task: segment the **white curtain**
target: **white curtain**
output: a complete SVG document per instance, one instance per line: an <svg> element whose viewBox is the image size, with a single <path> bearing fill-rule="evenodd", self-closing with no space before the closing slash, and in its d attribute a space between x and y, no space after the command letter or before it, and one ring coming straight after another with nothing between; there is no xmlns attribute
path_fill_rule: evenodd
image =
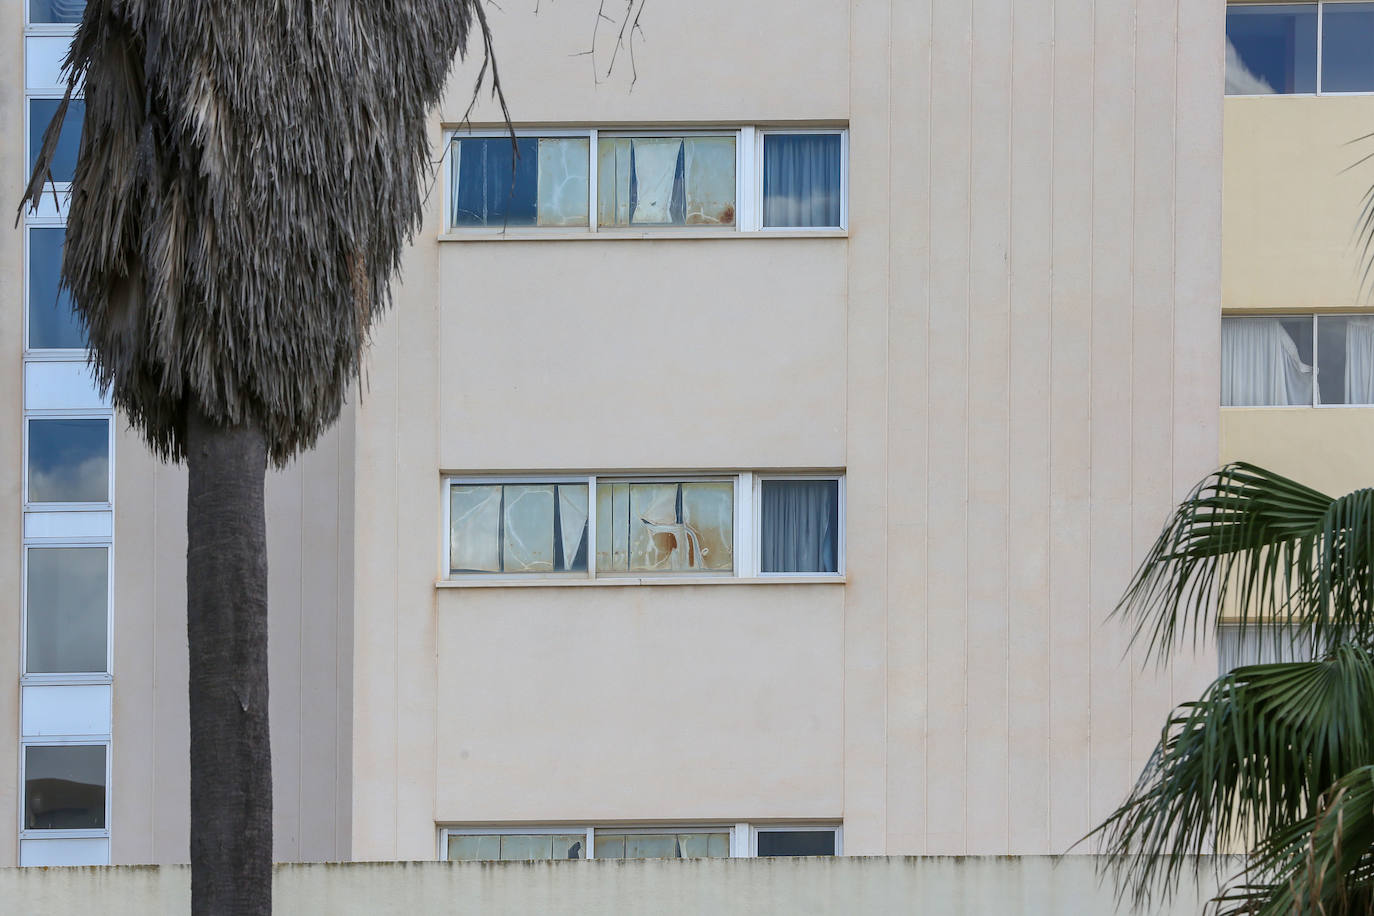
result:
<svg viewBox="0 0 1374 916"><path fill-rule="evenodd" d="M1302 362L1295 343L1278 319L1258 318L1223 319L1222 326L1222 406L1281 406L1310 405L1312 401L1314 373L1312 367Z"/></svg>
<svg viewBox="0 0 1374 916"><path fill-rule="evenodd" d="M1350 318L1347 322L1345 378L1345 404L1374 404L1374 318Z"/></svg>
<svg viewBox="0 0 1374 916"><path fill-rule="evenodd" d="M1237 667L1251 665L1311 661L1316 655L1310 637L1296 634L1291 628L1285 626L1278 630L1252 623L1243 628L1237 625L1222 625L1217 629L1218 673L1224 676Z"/></svg>

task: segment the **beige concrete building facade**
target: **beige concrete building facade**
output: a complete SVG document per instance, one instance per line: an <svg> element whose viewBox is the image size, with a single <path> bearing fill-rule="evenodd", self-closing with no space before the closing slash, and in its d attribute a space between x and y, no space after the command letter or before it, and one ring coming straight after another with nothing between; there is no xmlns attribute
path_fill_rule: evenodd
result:
<svg viewBox="0 0 1374 916"><path fill-rule="evenodd" d="M1210 651L1156 671L1107 616L1174 501L1258 426L1218 407L1219 309L1291 308L1282 278L1263 279L1222 254L1223 4L1179 0L708 0L645 5L631 58L590 2L491 11L506 96L530 165L498 166L479 142L501 127L488 99L462 124L476 67L462 66L432 123L436 183L354 402L324 444L268 481L276 854L281 861L436 859L538 835L600 857L651 836L741 857L788 847L788 831L847 855L1038 855L1064 852L1125 797L1173 704L1196 695L1216 671ZM184 471L156 464L118 416L68 379L81 354L34 338L45 230L61 227L60 203L0 236L0 375L0 595L0 680L0 824L0 863L178 863L187 857ZM34 550L108 551L108 667L76 673L41 670L29 645L56 585L36 579ZM25 138L53 88L43 70L70 30L69 0L30 0L0 8L0 32L10 43L0 113ZM38 499L36 467L61 469L77 446L42 447L45 421L109 421L109 485L103 499ZM38 778L86 784L64 760L70 747L104 747L103 812L57 815L29 790ZM1262 100L1229 100L1225 129L1311 138L1320 124L1272 126ZM1227 146L1227 191L1305 154L1272 142L1233 178L1235 146ZM829 535L798 535L774 500L807 490L809 512L832 511ZM19 194L28 147L0 143L0 169ZM528 530L546 537L553 553L517 573ZM809 179L789 177L786 149L829 163ZM830 552L810 565L775 559L802 546ZM805 198L810 216L783 216L776 197ZM515 502L550 500L532 529ZM475 528L493 498L492 540ZM530 187L529 226L514 201ZM1238 218L1261 236L1264 213ZM1317 237L1303 257L1328 257Z"/></svg>

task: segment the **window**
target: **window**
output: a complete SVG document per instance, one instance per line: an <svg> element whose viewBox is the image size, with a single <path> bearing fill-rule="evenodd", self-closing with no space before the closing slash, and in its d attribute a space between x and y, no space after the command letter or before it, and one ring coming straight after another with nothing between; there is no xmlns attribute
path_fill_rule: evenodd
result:
<svg viewBox="0 0 1374 916"><path fill-rule="evenodd" d="M1321 90L1325 92L1364 92L1374 90L1374 3L1361 2L1357 3L1325 3L1322 10L1322 47Z"/></svg>
<svg viewBox="0 0 1374 916"><path fill-rule="evenodd" d="M842 226L843 162L843 135L839 132L813 133L787 132L765 132L762 138L763 160L763 226L767 228L837 228Z"/></svg>
<svg viewBox="0 0 1374 916"><path fill-rule="evenodd" d="M73 180L84 118L85 101L74 97L70 102L51 165L52 180L58 184L69 183ZM32 170L42 146L43 135L60 105L60 99L50 98L36 98L29 101L29 147L28 170Z"/></svg>
<svg viewBox="0 0 1374 916"><path fill-rule="evenodd" d="M542 573L586 571L588 554L588 483L541 483L455 484L449 488L450 536L450 573Z"/></svg>
<svg viewBox="0 0 1374 916"><path fill-rule="evenodd" d="M26 549L25 674L84 673L104 673L108 664L108 548L103 546L31 547Z"/></svg>
<svg viewBox="0 0 1374 916"><path fill-rule="evenodd" d="M840 516L838 479L800 479L773 478L760 480L760 572L765 573L837 573L839 569Z"/></svg>
<svg viewBox="0 0 1374 916"><path fill-rule="evenodd" d="M28 499L30 503L104 503L109 501L109 421L105 419L40 418L28 420Z"/></svg>
<svg viewBox="0 0 1374 916"><path fill-rule="evenodd" d="M523 860L709 858L764 856L840 855L840 828L832 826L752 826L746 822L728 826L656 827L590 826L551 828L445 828L441 830L440 854L449 861L500 861Z"/></svg>
<svg viewBox="0 0 1374 916"><path fill-rule="evenodd" d="M762 230L844 230L846 222L847 131L837 128L783 129L746 127L732 130L652 131L603 131L597 128L518 131L514 152L507 132L455 132L449 145L449 229L456 231L527 229L535 232L550 229L620 232L683 229L756 232Z"/></svg>
<svg viewBox="0 0 1374 916"><path fill-rule="evenodd" d="M29 22L36 24L75 24L80 22L86 5L86 0L29 0Z"/></svg>
<svg viewBox="0 0 1374 916"><path fill-rule="evenodd" d="M1233 3L1228 5L1226 23L1226 95L1255 95L1374 92L1374 2L1351 2L1347 0L1333 0L1329 2L1283 3Z"/></svg>
<svg viewBox="0 0 1374 916"><path fill-rule="evenodd" d="M70 292L61 287L60 274L66 230L62 227L33 227L28 230L28 258L29 274L28 297L28 342L30 349L84 349L86 344L85 334L73 308Z"/></svg>
<svg viewBox="0 0 1374 916"><path fill-rule="evenodd" d="M609 572L657 573L662 572L730 572L733 568L735 482L727 480L697 481L597 481L597 569Z"/></svg>
<svg viewBox="0 0 1374 916"><path fill-rule="evenodd" d="M1374 405L1374 315L1310 315L1302 316L1224 318L1222 322L1222 406L1279 406Z"/></svg>
<svg viewBox="0 0 1374 916"><path fill-rule="evenodd" d="M24 756L24 801L23 826L25 830L103 830L106 826L107 746L99 745L26 745Z"/></svg>
<svg viewBox="0 0 1374 916"><path fill-rule="evenodd" d="M1313 655L1311 638L1294 634L1286 627L1279 631L1270 627L1262 628L1252 623L1243 628L1233 624L1222 624L1217 630L1218 662L1218 675L1223 677L1239 666L1312 660Z"/></svg>

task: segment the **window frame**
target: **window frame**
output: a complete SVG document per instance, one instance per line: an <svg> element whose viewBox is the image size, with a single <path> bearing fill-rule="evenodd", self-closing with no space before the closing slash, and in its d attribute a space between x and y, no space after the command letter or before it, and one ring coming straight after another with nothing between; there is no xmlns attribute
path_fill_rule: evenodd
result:
<svg viewBox="0 0 1374 916"><path fill-rule="evenodd" d="M752 514L757 523L753 525L753 547L752 554L757 567L752 574L765 579L794 579L800 576L809 577L843 579L846 574L846 543L847 515L845 473L835 472L803 473L762 472L753 474L752 499ZM762 496L763 482L772 480L795 481L836 481L838 485L837 510L837 552L835 572L764 572L761 567L763 528L762 515Z"/></svg>
<svg viewBox="0 0 1374 916"><path fill-rule="evenodd" d="M78 686L111 684L114 652L113 604L114 600L114 544L111 538L65 538L25 539L22 545L20 592L21 635L20 648L20 686ZM106 601L104 610L106 629L106 652L104 672L40 672L32 673L28 671L28 571L30 550L53 549L59 548L106 549Z"/></svg>
<svg viewBox="0 0 1374 916"><path fill-rule="evenodd" d="M440 196L443 207L441 237L450 241L505 236L524 240L577 237L634 238L777 236L815 235L828 236L848 233L849 169L849 126L725 126L695 125L678 129L655 127L636 128L619 125L611 127L521 127L514 130L515 137L584 138L589 140L588 184L589 225L585 227L478 227L453 225L451 204L454 142L464 139L510 138L511 131L505 129L452 127L445 129L440 164ZM693 225L671 226L603 226L599 224L598 147L601 136L608 138L732 137L735 142L735 224L731 226ZM762 224L763 138L766 134L838 134L841 138L841 225L837 227L767 227Z"/></svg>
<svg viewBox="0 0 1374 916"><path fill-rule="evenodd" d="M110 838L112 823L112 743L110 737L72 736L20 737L20 765L17 810L19 840L51 839ZM27 804L27 754L30 747L103 747L105 752L104 813L104 828L26 828L25 823Z"/></svg>
<svg viewBox="0 0 1374 916"><path fill-rule="evenodd" d="M677 822L658 824L634 823L620 826L613 821L603 823L583 823L556 825L539 824L510 826L437 825L437 857L439 861L468 861L448 859L449 838L453 836L532 836L585 834L584 848L587 854L580 860L548 860L553 861L586 861L595 859L595 841L597 832L614 835L650 835L700 833L726 833L728 837L728 858L756 858L758 831L791 832L831 831L835 838L835 857L843 855L843 823L821 821L778 824L747 822L726 823L715 821L694 824ZM501 860L471 860L473 864ZM654 861L673 861L665 858Z"/></svg>
<svg viewBox="0 0 1374 916"><path fill-rule="evenodd" d="M448 581L491 580L519 582L528 579L582 580L595 577L595 475L534 475L524 474L503 476L465 476L445 475L442 489L442 509L441 568L443 579ZM576 570L540 572L454 572L451 567L451 490L453 486L563 485L584 484L588 486L588 568L585 572Z"/></svg>
<svg viewBox="0 0 1374 916"><path fill-rule="evenodd" d="M1222 313L1222 321L1232 320L1269 319L1293 321L1312 319L1313 396L1310 404L1270 405L1220 405L1222 410L1294 410L1317 409L1365 409L1374 408L1374 403L1320 403L1320 364L1319 318L1374 318L1374 312L1361 311L1351 312L1337 312L1257 313L1235 314Z"/></svg>
<svg viewBox="0 0 1374 916"><path fill-rule="evenodd" d="M1224 98L1308 98L1374 95L1374 86L1366 90L1344 91L1327 91L1323 87L1325 9L1328 5L1337 6L1349 6L1364 3L1369 0L1264 0L1260 2L1235 2L1231 0L1226 5L1227 13L1232 7L1249 8L1287 6L1315 6L1317 15L1315 61L1315 91L1302 93L1224 93Z"/></svg>

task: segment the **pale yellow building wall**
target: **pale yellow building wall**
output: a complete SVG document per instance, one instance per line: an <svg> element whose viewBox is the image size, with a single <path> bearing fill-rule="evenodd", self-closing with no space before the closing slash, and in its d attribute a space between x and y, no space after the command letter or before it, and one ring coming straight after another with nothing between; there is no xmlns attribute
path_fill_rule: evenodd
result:
<svg viewBox="0 0 1374 916"><path fill-rule="evenodd" d="M971 6L961 0L706 3L649 6L633 93L623 68L598 85L583 57L594 10L561 3L492 16L514 119L529 124L848 122L852 134L848 239L439 243L441 201L433 194L391 315L376 336L358 417L353 855L366 859L432 858L436 823L820 817L844 820L846 853L1062 853L1125 796L1173 703L1195 696L1215 666L1210 656L1156 674L1105 619L1174 500L1216 463L1221 229L1222 5L1177 1L1005 0ZM438 589L442 472L844 467L847 471L847 581L844 585ZM461 116L474 68L460 74L431 133ZM617 705L617 675L664 675ZM644 387L661 366L671 378L661 392ZM711 686L678 688L689 669ZM496 111L484 101L473 118L491 124ZM714 785L695 771L715 759Z"/></svg>

